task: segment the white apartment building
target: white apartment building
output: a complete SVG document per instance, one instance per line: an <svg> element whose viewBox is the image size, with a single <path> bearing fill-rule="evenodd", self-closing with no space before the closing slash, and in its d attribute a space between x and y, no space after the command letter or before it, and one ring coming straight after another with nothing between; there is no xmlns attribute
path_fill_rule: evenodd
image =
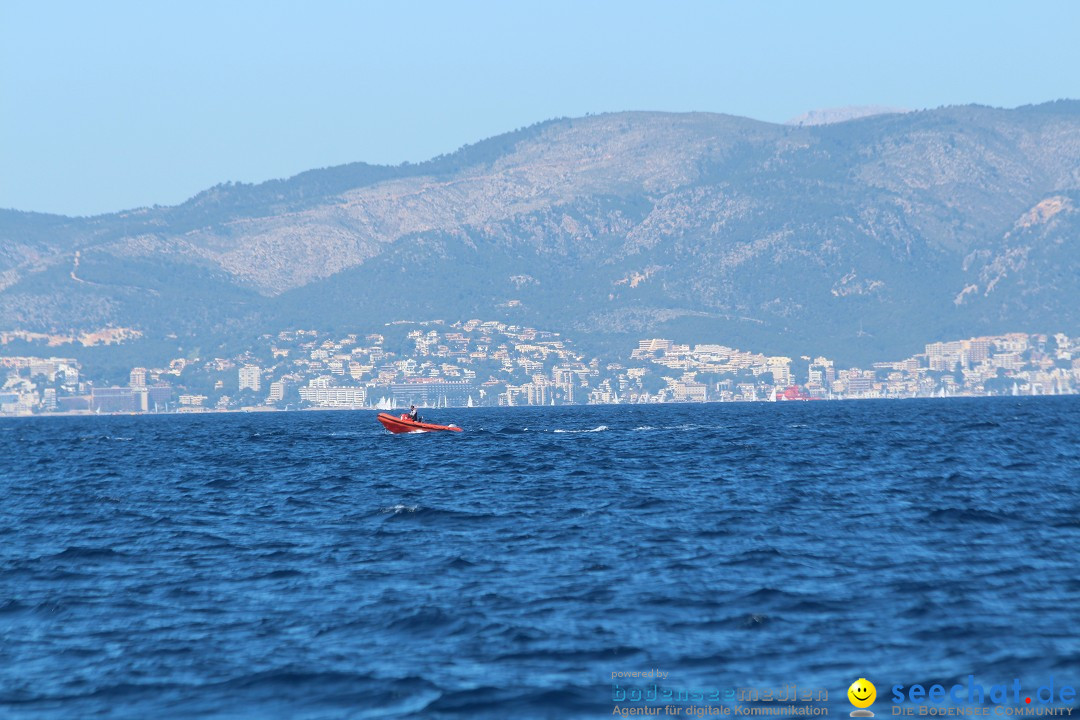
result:
<svg viewBox="0 0 1080 720"><path fill-rule="evenodd" d="M253 365L245 365L239 369L239 390L250 389L257 392L261 389L261 367Z"/></svg>

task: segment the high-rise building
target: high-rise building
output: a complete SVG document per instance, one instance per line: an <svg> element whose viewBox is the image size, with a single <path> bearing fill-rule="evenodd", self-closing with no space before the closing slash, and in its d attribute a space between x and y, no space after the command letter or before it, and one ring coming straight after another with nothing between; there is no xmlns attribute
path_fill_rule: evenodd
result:
<svg viewBox="0 0 1080 720"><path fill-rule="evenodd" d="M526 392L527 402L530 405L546 405L548 400L548 387L546 382L535 382L522 385Z"/></svg>
<svg viewBox="0 0 1080 720"><path fill-rule="evenodd" d="M344 387L334 386L322 388L309 387L299 388L300 399L318 406L329 407L355 407L364 405L366 398L365 387Z"/></svg>
<svg viewBox="0 0 1080 720"><path fill-rule="evenodd" d="M173 396L173 388L167 384L159 382L153 386L149 387L147 399L148 410L155 412L161 412L168 409Z"/></svg>
<svg viewBox="0 0 1080 720"><path fill-rule="evenodd" d="M283 379L272 382L269 389L268 402L272 403L281 402L284 398L286 386L286 380Z"/></svg>
<svg viewBox="0 0 1080 720"><path fill-rule="evenodd" d="M790 369L791 359L787 357L769 357L767 363L768 369L773 375L775 385L780 386L787 386L792 383L792 379Z"/></svg>
<svg viewBox="0 0 1080 720"><path fill-rule="evenodd" d="M972 364L978 364L988 359L991 353L992 343L990 338L974 338L967 341L968 349L968 356Z"/></svg>
<svg viewBox="0 0 1080 720"><path fill-rule="evenodd" d="M261 389L261 367L254 365L245 365L239 369L239 390L250 389L256 392Z"/></svg>
<svg viewBox="0 0 1080 720"><path fill-rule="evenodd" d="M404 382L392 383L390 388L395 407L406 407L411 404L423 407L448 406L463 406L467 403L469 394L472 390L472 384L466 381L448 381L439 379L423 378L411 378Z"/></svg>
<svg viewBox="0 0 1080 720"><path fill-rule="evenodd" d="M133 412L139 409L136 403L135 395L130 387L106 387L102 388L93 388L91 392L91 409L97 412Z"/></svg>
<svg viewBox="0 0 1080 720"><path fill-rule="evenodd" d="M144 387L146 386L147 374L146 368L136 367L131 370L129 377L129 386L133 388Z"/></svg>

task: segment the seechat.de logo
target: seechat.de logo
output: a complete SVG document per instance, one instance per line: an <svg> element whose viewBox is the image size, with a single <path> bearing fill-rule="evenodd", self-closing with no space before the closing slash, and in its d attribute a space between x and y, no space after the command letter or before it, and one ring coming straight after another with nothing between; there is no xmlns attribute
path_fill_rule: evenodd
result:
<svg viewBox="0 0 1080 720"><path fill-rule="evenodd" d="M849 700L856 709L850 713L850 717L874 717L874 713L868 709L874 702L876 698L876 688L871 682L864 678L860 678L850 685L847 693Z"/></svg>

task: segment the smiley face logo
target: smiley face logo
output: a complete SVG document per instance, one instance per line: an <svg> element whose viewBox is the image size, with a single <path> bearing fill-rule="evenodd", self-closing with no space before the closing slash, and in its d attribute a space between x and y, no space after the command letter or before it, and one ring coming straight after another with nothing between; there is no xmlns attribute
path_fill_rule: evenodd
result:
<svg viewBox="0 0 1080 720"><path fill-rule="evenodd" d="M864 678L860 678L848 688L848 698L852 705L859 709L849 714L853 717L873 717L874 713L865 709L872 705L876 698L876 688L872 683Z"/></svg>

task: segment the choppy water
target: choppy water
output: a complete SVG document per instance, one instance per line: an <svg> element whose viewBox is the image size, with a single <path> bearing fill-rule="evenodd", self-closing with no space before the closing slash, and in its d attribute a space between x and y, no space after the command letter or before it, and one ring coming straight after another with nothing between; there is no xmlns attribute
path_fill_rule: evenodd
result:
<svg viewBox="0 0 1080 720"><path fill-rule="evenodd" d="M1050 676L1080 686L1080 399L1065 398L432 411L430 419L465 426L463 434L388 436L369 412L161 417L40 418L0 422L0 716L18 718L130 717L453 718L610 717L613 672L661 668L678 687L813 685L828 688L838 714L847 714L844 691L856 677L877 678L880 698L889 684L948 681L974 673L987 682Z"/></svg>

